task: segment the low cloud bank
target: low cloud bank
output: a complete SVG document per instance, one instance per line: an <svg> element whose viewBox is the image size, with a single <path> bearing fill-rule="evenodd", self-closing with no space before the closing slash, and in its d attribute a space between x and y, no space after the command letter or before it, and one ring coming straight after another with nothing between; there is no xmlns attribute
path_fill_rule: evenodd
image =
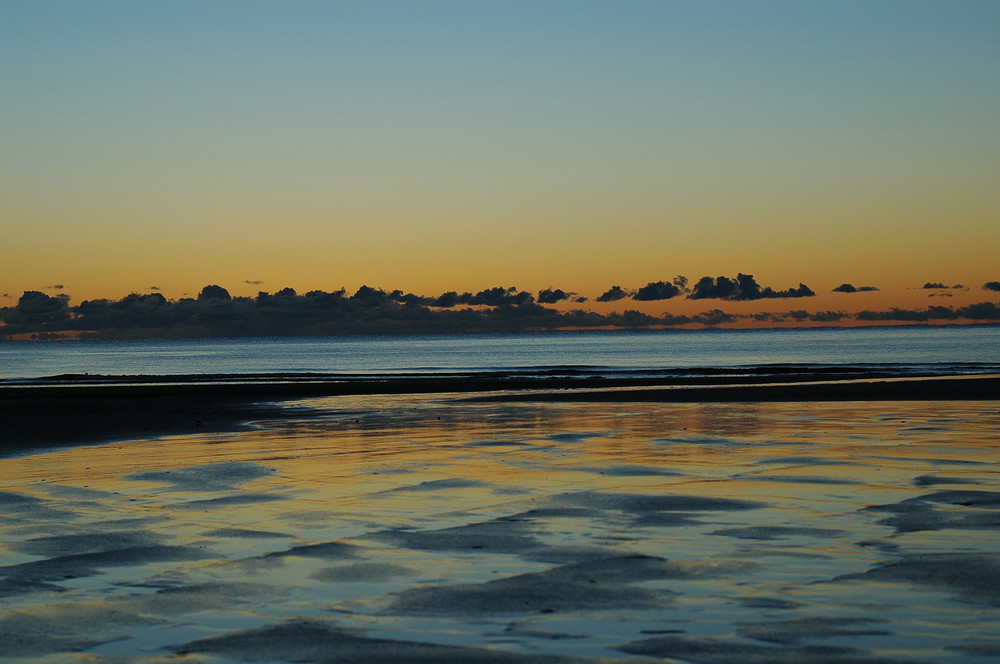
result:
<svg viewBox="0 0 1000 664"><path fill-rule="evenodd" d="M1000 306L990 301L958 307L932 306L925 309L893 308L887 311L862 311L857 313L795 310L779 313L734 314L717 308L693 315L664 314L657 316L633 310L603 314L581 309L563 311L542 305L580 300L573 293L551 288L540 291L537 297L513 287L498 286L473 293L448 292L434 298L364 286L349 295L344 288L330 292L317 290L301 294L288 287L272 293L261 291L254 297L233 297L224 287L213 284L204 287L195 298L167 299L161 293L131 294L119 300L92 299L70 307L70 297L62 293L52 296L40 291L25 291L14 306L0 307L0 336L24 334L46 335L75 334L100 338L439 333L531 331L576 328L639 328L697 326L810 324L1000 322ZM738 300L810 296L813 292L802 286L782 292L760 287L748 274L743 279L725 280L706 278L705 287L715 299ZM605 293L605 302L640 296L648 301L669 300L687 291L689 299L699 289L697 283L688 293L686 283L679 277L671 282L653 282L631 295L617 296L625 290L617 286Z"/></svg>

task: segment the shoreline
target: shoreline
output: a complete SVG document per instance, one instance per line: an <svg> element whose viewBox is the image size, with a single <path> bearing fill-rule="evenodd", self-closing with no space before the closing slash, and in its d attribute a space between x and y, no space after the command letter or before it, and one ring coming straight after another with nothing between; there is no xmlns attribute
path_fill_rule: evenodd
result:
<svg viewBox="0 0 1000 664"><path fill-rule="evenodd" d="M991 401L1000 399L1000 375L981 376L951 376L908 378L887 378L850 380L744 384L740 385L666 386L650 388L541 392L521 394L487 395L468 399L468 401L575 402L652 402L675 403L833 402L922 401Z"/></svg>
<svg viewBox="0 0 1000 664"><path fill-rule="evenodd" d="M0 456L11 456L52 448L178 435L244 431L252 428L246 423L293 417L309 417L316 410L290 407L287 402L301 399L353 395L431 394L465 394L464 402L654 402L677 403L869 401L994 401L1000 398L1000 374L932 376L830 371L711 376L703 375L606 378L591 376L520 376L507 373L438 376L428 375L349 378L312 375L127 377L60 377L40 385L0 385L0 415L6 426L0 445Z"/></svg>
<svg viewBox="0 0 1000 664"><path fill-rule="evenodd" d="M341 337L364 336L450 336L454 334L486 335L493 334L555 334L585 332L699 332L726 332L784 330L828 330L851 329L976 327L1000 326L1000 322L991 318L929 318L925 320L852 318L847 322L788 320L780 322L742 324L733 322L711 323L693 321L678 323L653 323L642 325L605 324L548 326L505 329L473 328L458 332L436 328L420 331L380 331L373 329L351 329L316 332L304 330L278 333L270 332L242 334L237 330L222 333L206 328L112 328L101 330L37 330L0 334L0 342L45 342L226 339ZM849 316L859 312L843 312Z"/></svg>

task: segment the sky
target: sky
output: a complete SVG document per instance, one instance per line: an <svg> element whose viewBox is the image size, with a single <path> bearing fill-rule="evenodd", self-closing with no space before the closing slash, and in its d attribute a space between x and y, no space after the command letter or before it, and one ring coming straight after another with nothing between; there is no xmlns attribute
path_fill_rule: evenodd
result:
<svg viewBox="0 0 1000 664"><path fill-rule="evenodd" d="M786 307L851 309L939 304L928 297L949 295L956 304L998 299L980 285L1000 279L1000 4L994 0L684 1L495 0L393 1L5 0L0 6L0 256L0 306L13 305L24 290L67 293L79 301L156 290L172 298L196 294L204 284L223 284L236 296L291 287L301 292L370 286L428 295L509 285L533 291L552 286L593 299L615 284L632 290L654 281L745 273L778 291L806 283L818 296ZM649 312L704 310L706 301L648 304ZM829 293L843 282L879 290L855 294ZM927 281L966 287L936 292L921 288ZM783 303L743 304L777 310Z"/></svg>

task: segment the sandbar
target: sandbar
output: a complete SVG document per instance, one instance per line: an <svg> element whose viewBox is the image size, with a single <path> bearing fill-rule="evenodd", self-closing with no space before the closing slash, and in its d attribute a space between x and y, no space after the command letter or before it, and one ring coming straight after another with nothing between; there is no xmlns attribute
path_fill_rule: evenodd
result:
<svg viewBox="0 0 1000 664"><path fill-rule="evenodd" d="M357 377L281 374L254 376L226 376L56 377L27 384L0 384L0 416L5 424L5 434L0 441L0 457L30 449L177 434L244 430L246 421L261 421L306 415L308 408L290 412L287 403L310 398L355 395L416 394L463 394L471 401L544 401L716 403L737 402L910 401L991 400L1000 399L1000 375L916 376L837 370L807 372L769 369L763 374L749 371L708 374L693 372L678 376L626 376L518 375L503 371L441 376L429 374Z"/></svg>

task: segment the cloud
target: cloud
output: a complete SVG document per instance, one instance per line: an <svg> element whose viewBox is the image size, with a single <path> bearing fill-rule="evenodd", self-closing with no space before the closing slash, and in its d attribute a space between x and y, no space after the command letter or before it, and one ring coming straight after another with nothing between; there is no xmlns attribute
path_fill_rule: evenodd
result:
<svg viewBox="0 0 1000 664"><path fill-rule="evenodd" d="M768 322L779 323L791 321L798 322L811 321L809 322L831 323L835 323L852 316L848 313L839 311L827 311L809 312L805 310L794 310L784 313L777 313L765 312L748 315L747 317L759 322Z"/></svg>
<svg viewBox="0 0 1000 664"><path fill-rule="evenodd" d="M713 279L711 277L705 276L698 281L694 286L689 296L689 299L738 299L739 292L735 281L723 276Z"/></svg>
<svg viewBox="0 0 1000 664"><path fill-rule="evenodd" d="M252 285L263 285L265 282L261 280L244 280L243 284Z"/></svg>
<svg viewBox="0 0 1000 664"><path fill-rule="evenodd" d="M620 314L613 313L606 317L606 320L612 324L628 327L635 327L646 326L656 324L659 320L648 314L634 310L629 309Z"/></svg>
<svg viewBox="0 0 1000 664"><path fill-rule="evenodd" d="M25 291L20 297L16 307L3 309L3 318L6 323L12 325L25 325L43 327L62 324L70 319L69 296L64 294L50 296L40 291Z"/></svg>
<svg viewBox="0 0 1000 664"><path fill-rule="evenodd" d="M384 303L389 299L388 294L381 289L372 288L362 284L350 298L353 302L363 303L368 306L372 306ZM275 294L279 295L292 289L283 289L283 290ZM294 295L294 291L292 291L291 295Z"/></svg>
<svg viewBox="0 0 1000 664"><path fill-rule="evenodd" d="M832 289L832 292L847 293L867 292L878 291L878 288L871 286L864 286L856 287L849 283L844 283Z"/></svg>
<svg viewBox="0 0 1000 664"><path fill-rule="evenodd" d="M620 300L629 297L630 293L626 291L616 284L598 297L596 299L597 302L611 302Z"/></svg>
<svg viewBox="0 0 1000 664"><path fill-rule="evenodd" d="M943 283L939 282L927 282L920 288L924 289L933 290L956 289L960 290L966 288L961 284L956 284L949 286Z"/></svg>
<svg viewBox="0 0 1000 664"><path fill-rule="evenodd" d="M428 306L432 305L436 298L421 296L416 295L412 293L404 293L399 290L395 290L391 295L396 301L404 305L421 306Z"/></svg>
<svg viewBox="0 0 1000 664"><path fill-rule="evenodd" d="M652 282L641 288L633 295L633 299L640 301L653 301L670 299L679 296L685 292L687 281L686 277L678 276L671 282Z"/></svg>
<svg viewBox="0 0 1000 664"><path fill-rule="evenodd" d="M198 300L230 300L231 296L227 289L214 284L212 285L206 285L200 292L198 296Z"/></svg>
<svg viewBox="0 0 1000 664"><path fill-rule="evenodd" d="M498 286L481 291L472 296L467 293L462 296L463 304L492 306L513 305L520 305L534 302L534 297L529 293L525 291L519 291L514 287L510 287L506 288Z"/></svg>
<svg viewBox="0 0 1000 664"><path fill-rule="evenodd" d="M451 291L444 293L431 302L431 306L445 308L449 308L457 306L460 303L459 296L456 291Z"/></svg>
<svg viewBox="0 0 1000 664"><path fill-rule="evenodd" d="M1000 321L1000 306L992 302L984 302L960 308L957 313L962 317L974 320L979 320Z"/></svg>
<svg viewBox="0 0 1000 664"><path fill-rule="evenodd" d="M535 303L534 295L525 291L519 291L514 287L502 287L498 286L480 291L475 294L468 292L459 294L455 291L448 291L435 298L418 298L418 296L409 296L397 298L403 300L415 298L420 300L420 304L441 308L450 308L460 305L477 305L495 307L506 305L520 306ZM549 297L564 299L572 295L558 290L544 290L540 292L540 296L547 293Z"/></svg>
<svg viewBox="0 0 1000 664"><path fill-rule="evenodd" d="M816 295L809 287L801 283L797 288L792 288L782 291L776 291L769 287L761 288L752 275L740 273L734 280L721 275L714 279L707 276L699 280L694 286L688 296L689 299L719 299L735 301L742 301L777 298L791 298L810 297Z"/></svg>
<svg viewBox="0 0 1000 664"><path fill-rule="evenodd" d="M816 322L838 322L848 317L848 314L844 312L830 311L820 311L809 314L809 320Z"/></svg>
<svg viewBox="0 0 1000 664"><path fill-rule="evenodd" d="M63 290L66 288L65 285L61 284L56 284L52 285L47 285L42 288L45 290Z"/></svg>
<svg viewBox="0 0 1000 664"><path fill-rule="evenodd" d="M723 310L715 309L692 316L691 321L705 325L712 326L727 323L731 323L737 321L739 316L722 311Z"/></svg>
<svg viewBox="0 0 1000 664"><path fill-rule="evenodd" d="M552 304L569 299L576 293L568 293L560 289L544 289L538 292L537 302L541 304Z"/></svg>
<svg viewBox="0 0 1000 664"><path fill-rule="evenodd" d="M936 320L955 320L964 319L982 321L1000 321L1000 306L991 302L984 302L963 307L954 308L939 305L931 306L924 310L910 310L894 307L890 310L877 312L869 311L858 312L855 316L856 320L869 321L885 321L924 322Z"/></svg>
<svg viewBox="0 0 1000 664"><path fill-rule="evenodd" d="M474 293L449 291L435 298L362 286L351 296L344 288L334 292L312 291L303 295L288 287L271 294L261 291L256 298L232 297L224 287L212 284L193 297L167 300L154 285L144 294L133 293L120 300L91 300L70 308L68 294L27 291L14 307L6 301L0 308L0 318L9 334L79 330L98 336L207 336L313 334L426 333L464 331L507 331L617 327L630 328L694 325L712 327L753 321L757 324L837 324L841 321L923 323L1000 322L1000 302L984 302L968 306L935 305L922 310L894 308L888 311L865 311L855 314L836 311L734 312L712 309L693 316L665 314L659 317L633 310L604 314L578 307L564 312L543 304L588 301L575 293L549 287L534 294L501 285ZM615 285L597 299L604 303L630 298L641 301L665 300L687 294L689 298L737 301L808 297L815 294L804 284L782 291L760 286L752 275L739 273L736 277L704 277L691 289L683 276L670 281L651 282L636 292ZM964 286L928 282L926 292L932 297L951 297ZM843 283L832 291L853 294L877 288ZM982 290L1000 292L1000 281L983 283ZM45 289L65 288L60 283Z"/></svg>

